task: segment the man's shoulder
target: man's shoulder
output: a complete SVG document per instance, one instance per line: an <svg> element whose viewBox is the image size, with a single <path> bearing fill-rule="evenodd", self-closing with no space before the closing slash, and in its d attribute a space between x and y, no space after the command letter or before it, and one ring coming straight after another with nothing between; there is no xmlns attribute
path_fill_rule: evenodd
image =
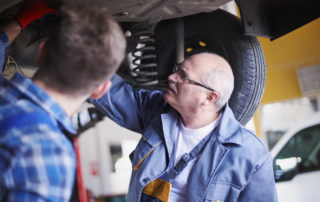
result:
<svg viewBox="0 0 320 202"><path fill-rule="evenodd" d="M5 103L9 102L14 99L17 99L19 93L17 91L12 85L8 79L3 77L4 76L0 75L0 105L4 105L2 104Z"/></svg>
<svg viewBox="0 0 320 202"><path fill-rule="evenodd" d="M43 118L48 116L46 111L44 110L39 106L35 103L27 99L19 99L13 102L10 102L0 105L1 116L0 120L12 117L19 116L20 118L27 117L35 117L40 116Z"/></svg>
<svg viewBox="0 0 320 202"><path fill-rule="evenodd" d="M238 150L238 154L242 156L242 157L255 164L257 164L255 163L261 164L265 161L270 157L270 153L267 147L263 141L252 131L242 126L240 130L238 135L242 135L242 145L240 148L240 153Z"/></svg>
<svg viewBox="0 0 320 202"><path fill-rule="evenodd" d="M72 156L72 145L59 128L55 120L49 116L47 112L40 107L37 107L37 105L29 101L23 100L19 100L18 102L12 103L6 105L0 106L0 123L1 139L0 143L5 145L9 149L13 149L16 151L29 150L33 150L39 148L49 148L50 150L54 149L58 151L60 147L64 151L70 153Z"/></svg>
<svg viewBox="0 0 320 202"><path fill-rule="evenodd" d="M50 117L48 113L39 106L32 102L28 100L21 99L10 103L4 104L0 106L0 127L1 131L16 130L25 131L29 130L33 130L40 127L38 125L46 125L52 129L53 131L56 127L55 121Z"/></svg>
<svg viewBox="0 0 320 202"><path fill-rule="evenodd" d="M226 106L225 110L223 112L221 120L219 129L219 133L223 134L221 138L223 138L223 142L234 143L242 146L238 148L252 152L256 151L257 152L268 153L268 150L266 146L262 140L252 131L245 127L235 118L233 113L230 107Z"/></svg>
<svg viewBox="0 0 320 202"><path fill-rule="evenodd" d="M267 148L265 144L260 137L259 137L251 130L242 126L241 128L241 132L243 136L243 143L249 147L250 148L257 149L261 148L259 149L267 150Z"/></svg>

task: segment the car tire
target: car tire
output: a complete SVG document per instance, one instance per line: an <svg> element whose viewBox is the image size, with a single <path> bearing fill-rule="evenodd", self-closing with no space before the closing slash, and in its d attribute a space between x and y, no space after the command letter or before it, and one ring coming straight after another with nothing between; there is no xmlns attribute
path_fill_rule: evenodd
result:
<svg viewBox="0 0 320 202"><path fill-rule="evenodd" d="M256 37L244 35L240 19L233 15L223 10L217 10L213 12L194 15L183 18L184 22L185 40L185 57L200 52L212 52L220 55L226 59L231 65L235 78L235 87L232 95L229 101L229 105L233 111L236 118L240 123L244 125L251 119L259 105L264 91L266 74L264 57L262 49ZM168 20L158 23L155 29L155 35L158 69L160 79L166 79L171 72L176 60L176 43L175 20Z"/></svg>

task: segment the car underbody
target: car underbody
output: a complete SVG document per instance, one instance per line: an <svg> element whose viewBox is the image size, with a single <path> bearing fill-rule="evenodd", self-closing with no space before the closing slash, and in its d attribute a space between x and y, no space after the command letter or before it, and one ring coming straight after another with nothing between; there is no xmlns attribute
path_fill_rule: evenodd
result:
<svg viewBox="0 0 320 202"><path fill-rule="evenodd" d="M214 52L224 57L231 64L235 77L235 88L229 104L233 110L237 119L244 125L252 117L259 104L263 94L265 81L265 64L262 50L255 36L264 36L273 40L319 17L320 2L316 0L308 0L304 1L294 0L235 0L240 12L241 19L219 8L233 1L227 0L109 0L73 0L79 3L85 3L98 6L112 14L122 27L127 37L127 50L128 56L118 72L129 82L136 87L154 89L165 89L167 78L176 62L180 62L186 57L199 52ZM25 72L36 67L35 56L39 43L48 36L50 32L59 21L58 17L54 15L49 15L27 27L20 35L8 50L8 54L18 65ZM2 0L0 4L0 20L12 18L19 9L22 0ZM52 0L46 2L58 10L63 0ZM8 67L13 62L8 59Z"/></svg>

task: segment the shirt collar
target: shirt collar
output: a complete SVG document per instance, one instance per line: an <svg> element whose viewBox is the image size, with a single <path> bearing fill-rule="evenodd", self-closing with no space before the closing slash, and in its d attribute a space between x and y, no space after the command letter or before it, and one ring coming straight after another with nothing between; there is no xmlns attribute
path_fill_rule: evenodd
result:
<svg viewBox="0 0 320 202"><path fill-rule="evenodd" d="M16 73L12 78L10 81L19 91L35 103L46 111L52 117L56 120L61 128L62 129L74 135L77 133L72 124L72 122L65 112L56 101L51 98L45 91L40 88L29 79L24 77L18 73Z"/></svg>
<svg viewBox="0 0 320 202"><path fill-rule="evenodd" d="M183 124L181 116L180 119L178 123L179 128L182 133L186 135L191 135L193 136L199 134L207 134L214 130L219 124L220 123L221 115L220 113L217 119L216 119L212 122L208 124L207 125L200 128L194 129L186 128Z"/></svg>
<svg viewBox="0 0 320 202"><path fill-rule="evenodd" d="M243 130L240 123L236 120L232 111L228 104L224 107L224 108L219 117L217 129L218 129L218 138L221 143L231 143L241 145L243 145L243 135L241 131ZM177 111L168 104L168 109L166 106L165 108L166 114L171 114L172 117L176 117L177 118L180 116Z"/></svg>
<svg viewBox="0 0 320 202"><path fill-rule="evenodd" d="M227 104L223 112L218 130L219 138L217 139L219 139L221 143L232 143L241 145L243 144L243 140L242 131L241 133L242 128L240 124L235 118L233 113L231 109Z"/></svg>

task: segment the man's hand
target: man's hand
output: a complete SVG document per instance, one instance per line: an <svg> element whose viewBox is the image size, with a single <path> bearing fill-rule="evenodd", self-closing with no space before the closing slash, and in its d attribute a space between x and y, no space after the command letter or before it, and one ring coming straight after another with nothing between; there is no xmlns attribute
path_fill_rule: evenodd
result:
<svg viewBox="0 0 320 202"><path fill-rule="evenodd" d="M35 20L39 19L43 16L48 13L54 13L58 14L58 12L50 7L46 4L45 0L25 0L22 6L21 7L19 12L16 17L17 22L21 25L22 29L23 29L30 23Z"/></svg>

